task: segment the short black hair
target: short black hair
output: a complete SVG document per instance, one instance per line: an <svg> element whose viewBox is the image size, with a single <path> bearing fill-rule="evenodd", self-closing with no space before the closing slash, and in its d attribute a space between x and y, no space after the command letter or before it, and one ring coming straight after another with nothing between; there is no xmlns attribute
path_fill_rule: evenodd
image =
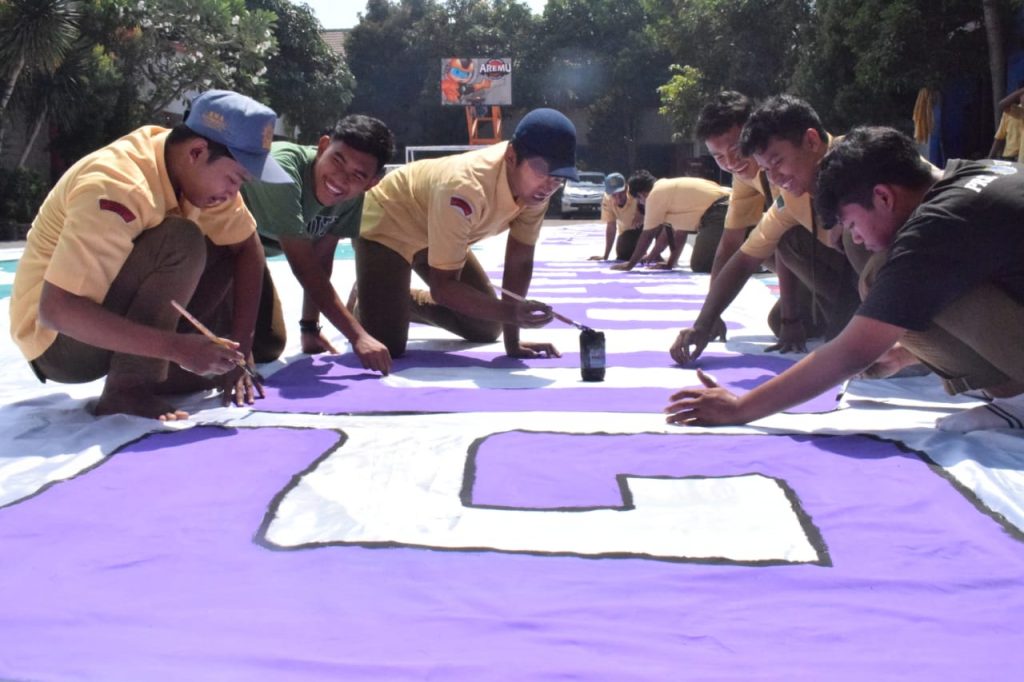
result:
<svg viewBox="0 0 1024 682"><path fill-rule="evenodd" d="M384 167L393 157L395 150L395 145L393 133L383 122L376 118L360 114L350 114L338 121L330 134L333 141L340 141L358 151L372 155L377 161L377 175L381 173Z"/></svg>
<svg viewBox="0 0 1024 682"><path fill-rule="evenodd" d="M827 135L815 110L805 100L789 95L777 95L766 100L754 109L744 126L741 136L741 153L747 157L763 152L774 138L780 138L796 145L800 145L807 129L815 129L822 140L827 140Z"/></svg>
<svg viewBox="0 0 1024 682"><path fill-rule="evenodd" d="M866 208L872 208L873 188L879 184L888 184L917 189L929 186L933 181L931 167L919 154L913 140L901 132L889 127L863 126L854 129L842 139L836 142L820 163L815 194L816 209L826 225L837 225L839 209L845 205L856 204Z"/></svg>
<svg viewBox="0 0 1024 682"><path fill-rule="evenodd" d="M629 194L635 197L644 192L650 192L656 180L656 179L648 170L636 170L630 177L627 182Z"/></svg>
<svg viewBox="0 0 1024 682"><path fill-rule="evenodd" d="M165 144L171 146L183 143L194 138L201 138L207 142L209 155L206 163L212 163L223 157L234 159L234 157L226 146L197 133L183 123L174 126L168 135Z"/></svg>
<svg viewBox="0 0 1024 682"><path fill-rule="evenodd" d="M695 136L699 142L703 142L710 138L727 132L736 126L742 127L747 121L754 107L754 100L736 91L727 90L720 92L704 104L698 116L695 128Z"/></svg>

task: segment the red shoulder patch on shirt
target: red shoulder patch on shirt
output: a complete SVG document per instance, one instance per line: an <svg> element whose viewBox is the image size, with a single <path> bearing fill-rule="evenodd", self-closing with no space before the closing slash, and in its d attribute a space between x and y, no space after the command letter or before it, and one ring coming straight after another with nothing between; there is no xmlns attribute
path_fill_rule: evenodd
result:
<svg viewBox="0 0 1024 682"><path fill-rule="evenodd" d="M118 202L107 199L99 199L99 206L100 210L110 211L117 214L127 223L134 221L136 217L129 208Z"/></svg>
<svg viewBox="0 0 1024 682"><path fill-rule="evenodd" d="M462 214L462 216L467 218L474 213L474 207L464 198L457 196L452 196L449 202L451 206Z"/></svg>

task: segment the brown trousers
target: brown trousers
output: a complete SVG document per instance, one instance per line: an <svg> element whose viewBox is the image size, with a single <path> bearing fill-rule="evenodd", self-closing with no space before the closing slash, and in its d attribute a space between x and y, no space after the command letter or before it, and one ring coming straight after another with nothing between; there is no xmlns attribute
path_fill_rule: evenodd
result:
<svg viewBox="0 0 1024 682"><path fill-rule="evenodd" d="M862 248L851 243L852 254L839 251L817 242L812 233L801 227L794 227L786 232L776 249L776 255L794 274L801 284L797 293L799 314L809 337L822 336L829 340L837 335L847 324L859 306L861 300L857 288L857 270L855 265L862 262ZM769 326L778 336L781 326L781 314L778 304L769 315Z"/></svg>
<svg viewBox="0 0 1024 682"><path fill-rule="evenodd" d="M287 341L287 334L281 304L268 268L265 263L263 274L261 295L255 328L252 352L255 363L261 363L270 362L279 358L283 352Z"/></svg>
<svg viewBox="0 0 1024 682"><path fill-rule="evenodd" d="M995 285L984 284L970 290L934 316L930 327L923 332L907 331L899 341L905 348L942 378L946 392L952 394L998 386L1012 380L1024 383L1024 307ZM866 295L889 256L888 251L875 254L867 264L861 278L861 292Z"/></svg>
<svg viewBox="0 0 1024 682"><path fill-rule="evenodd" d="M711 205L702 216L699 225L690 260L690 268L692 272L705 273L711 272L717 248L723 234L725 218L728 207L728 197L724 197Z"/></svg>
<svg viewBox="0 0 1024 682"><path fill-rule="evenodd" d="M146 230L136 238L133 249L111 286L102 304L104 308L139 324L166 330L174 330L180 321L182 331L194 331L170 304L172 299L186 304L189 310L216 333L224 333L225 321L230 322L230 311L225 311L225 304L230 301L232 275L230 251L225 247L218 247L209 242L194 223L179 217L169 217L156 227ZM59 333L53 344L31 363L39 379L67 383L84 383L109 375L132 376L141 383L158 384L168 379L169 365L167 360L115 352L87 344Z"/></svg>
<svg viewBox="0 0 1024 682"><path fill-rule="evenodd" d="M499 322L469 317L436 303L427 291L418 290L410 291L411 274L414 270L424 282L429 282L429 266L425 249L416 254L411 265L395 251L377 242L359 237L354 242L359 300L357 309L359 320L368 333L386 345L392 357L400 357L406 350L410 322L418 322L443 328L467 340L482 343L494 342L499 338L502 328ZM470 251L459 276L461 282L492 298L497 298L486 273L474 255Z"/></svg>

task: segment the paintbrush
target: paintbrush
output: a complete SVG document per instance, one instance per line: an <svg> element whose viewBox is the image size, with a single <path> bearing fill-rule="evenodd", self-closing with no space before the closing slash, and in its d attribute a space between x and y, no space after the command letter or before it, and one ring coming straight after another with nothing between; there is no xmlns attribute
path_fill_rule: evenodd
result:
<svg viewBox="0 0 1024 682"><path fill-rule="evenodd" d="M231 344L228 340L218 337L181 305L176 301L172 299L169 303L202 334L211 341L216 344L226 348L231 348ZM262 377L258 374L243 360L238 360L237 363L254 381L262 381Z"/></svg>
<svg viewBox="0 0 1024 682"><path fill-rule="evenodd" d="M558 313L552 309L551 312L554 318L569 325L585 331L588 330L593 331L588 327L572 320L565 316ZM526 303L527 299L498 285L492 283L493 286L504 294L515 300Z"/></svg>

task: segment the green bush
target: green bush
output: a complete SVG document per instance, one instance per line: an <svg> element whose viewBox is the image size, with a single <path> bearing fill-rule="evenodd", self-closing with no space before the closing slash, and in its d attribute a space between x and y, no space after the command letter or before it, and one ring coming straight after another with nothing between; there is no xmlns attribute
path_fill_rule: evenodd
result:
<svg viewBox="0 0 1024 682"><path fill-rule="evenodd" d="M47 184L39 174L31 170L20 168L13 169L0 169L0 222L30 223L34 218L48 191Z"/></svg>

